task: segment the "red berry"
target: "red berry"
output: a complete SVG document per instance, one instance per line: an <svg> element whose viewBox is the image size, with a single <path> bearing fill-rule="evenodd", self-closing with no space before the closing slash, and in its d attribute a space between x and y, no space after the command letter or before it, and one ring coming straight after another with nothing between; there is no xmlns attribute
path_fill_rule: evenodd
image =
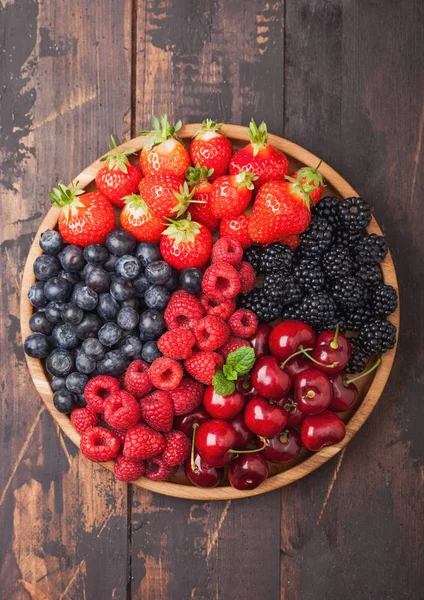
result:
<svg viewBox="0 0 424 600"><path fill-rule="evenodd" d="M256 284L256 273L252 265L245 261L243 261L239 264L234 266L238 272L240 280L240 293L244 294L249 292L253 290Z"/></svg>
<svg viewBox="0 0 424 600"><path fill-rule="evenodd" d="M179 386L173 390L170 391L170 395L172 399L174 408L175 415L183 415L191 411L202 403L203 391L203 387L200 383L189 377L183 377Z"/></svg>
<svg viewBox="0 0 424 600"><path fill-rule="evenodd" d="M198 347L204 351L213 351L221 347L227 340L229 336L229 326L221 319L214 316L206 316L197 323L194 330Z"/></svg>
<svg viewBox="0 0 424 600"><path fill-rule="evenodd" d="M109 397L112 394L117 393L120 389L119 383L117 379L113 377L105 375L99 375L90 380L87 384L84 391L85 397L88 405L94 412L103 413L105 399Z"/></svg>
<svg viewBox="0 0 424 600"><path fill-rule="evenodd" d="M134 193L138 190L138 186L142 178L141 172L136 165L130 163L127 158L127 161L123 168L117 164L108 165L101 168L97 174L95 179L97 188L114 205L120 207L124 207L124 197ZM111 154L110 158L114 158Z"/></svg>
<svg viewBox="0 0 424 600"><path fill-rule="evenodd" d="M213 169L211 176L212 181L227 172L228 166L232 156L232 146L230 140L220 132L220 125L208 119L202 123L202 129L197 132L190 145L190 156L193 164L209 169Z"/></svg>
<svg viewBox="0 0 424 600"><path fill-rule="evenodd" d="M80 444L80 448L83 455L94 462L106 462L115 458L119 452L120 444L118 437L116 436L110 431L102 427L92 427L82 434Z"/></svg>
<svg viewBox="0 0 424 600"><path fill-rule="evenodd" d="M152 384L149 377L149 368L148 364L141 360L136 360L131 362L126 371L124 378L124 382L123 386L125 390L137 398L140 398L149 393L152 388Z"/></svg>
<svg viewBox="0 0 424 600"><path fill-rule="evenodd" d="M164 434L166 445L165 450L162 452L161 457L168 466L175 467L183 463L189 454L191 447L190 440L182 431L173 430Z"/></svg>
<svg viewBox="0 0 424 600"><path fill-rule="evenodd" d="M113 428L111 430L114 435L119 439L120 443L120 451L122 451L124 444L127 431L125 430Z"/></svg>
<svg viewBox="0 0 424 600"><path fill-rule="evenodd" d="M158 431L167 432L171 430L174 416L174 410L172 398L168 392L157 390L141 399L140 404L142 418L149 426Z"/></svg>
<svg viewBox="0 0 424 600"><path fill-rule="evenodd" d="M220 236L225 237L227 236L239 241L243 249L249 247L252 243L248 231L248 217L245 212L237 217L229 218L223 218L220 223Z"/></svg>
<svg viewBox="0 0 424 600"><path fill-rule="evenodd" d="M120 390L105 400L104 409L104 418L107 423L114 428L126 430L135 425L139 421L140 415L140 407L136 399L130 394L124 390Z"/></svg>
<svg viewBox="0 0 424 600"><path fill-rule="evenodd" d="M232 299L226 300L221 303L218 303L210 299L203 293L200 297L200 302L204 311L208 315L215 316L220 318L225 321L232 315L236 308L236 302Z"/></svg>
<svg viewBox="0 0 424 600"><path fill-rule="evenodd" d="M198 381L206 385L210 385L216 370L220 368L223 364L222 356L214 352L200 352L187 359L184 363L185 368L188 373Z"/></svg>
<svg viewBox="0 0 424 600"><path fill-rule="evenodd" d="M237 337L244 338L248 338L254 335L257 329L258 325L258 321L256 315L251 311L247 309L239 309L231 316L228 322L232 334Z"/></svg>
<svg viewBox="0 0 424 600"><path fill-rule="evenodd" d="M150 378L154 386L159 389L167 391L175 389L180 383L183 376L183 371L181 365L174 360L165 357L161 357L154 360L150 368Z"/></svg>
<svg viewBox="0 0 424 600"><path fill-rule="evenodd" d="M213 247L211 255L211 263L223 262L234 265L240 262L243 256L243 249L240 242L230 237L222 237L216 241Z"/></svg>
<svg viewBox="0 0 424 600"><path fill-rule="evenodd" d="M228 341L219 349L220 354L225 358L231 353L241 347L251 347L251 344L247 340L237 337L230 337Z"/></svg>
<svg viewBox="0 0 424 600"><path fill-rule="evenodd" d="M158 349L163 355L169 358L177 359L177 360L189 358L192 354L192 348L196 341L195 335L188 329L181 327L166 332L158 339Z"/></svg>
<svg viewBox="0 0 424 600"><path fill-rule="evenodd" d="M172 221L163 233L160 243L160 249L163 259L170 265L178 270L190 267L201 268L208 262L213 242L212 234L206 226L191 220L191 215L187 215L187 218L176 221Z"/></svg>
<svg viewBox="0 0 424 600"><path fill-rule="evenodd" d="M150 480L155 481L163 481L175 473L176 469L175 467L169 467L160 456L156 456L146 462L145 477Z"/></svg>
<svg viewBox="0 0 424 600"><path fill-rule="evenodd" d="M240 278L235 268L227 263L220 262L212 265L206 269L202 282L202 287L203 291L207 297L218 302L222 302L236 297L240 290Z"/></svg>
<svg viewBox="0 0 424 600"><path fill-rule="evenodd" d="M73 425L77 432L81 434L88 430L91 427L97 426L98 422L98 417L96 413L89 408L75 408L72 412L70 416L71 421Z"/></svg>
<svg viewBox="0 0 424 600"><path fill-rule="evenodd" d="M145 470L145 463L142 461L136 461L126 458L123 454L119 454L116 459L114 465L114 472L116 480L127 482L135 480L139 478L144 474Z"/></svg>
<svg viewBox="0 0 424 600"><path fill-rule="evenodd" d="M125 457L134 460L142 460L150 458L161 453L165 447L165 439L160 433L143 424L137 424L137 425L128 430L125 440L123 453Z"/></svg>
<svg viewBox="0 0 424 600"><path fill-rule="evenodd" d="M179 327L190 328L194 327L195 323L201 319L203 315L202 307L198 299L193 295L183 290L179 290L172 295L164 313L165 322L169 330L175 329Z"/></svg>

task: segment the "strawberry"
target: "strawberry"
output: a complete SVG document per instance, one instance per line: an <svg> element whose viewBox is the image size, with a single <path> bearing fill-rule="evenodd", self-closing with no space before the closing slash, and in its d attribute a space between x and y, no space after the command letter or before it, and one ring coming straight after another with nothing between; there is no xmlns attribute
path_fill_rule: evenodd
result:
<svg viewBox="0 0 424 600"><path fill-rule="evenodd" d="M318 170L322 161L320 161L318 165L313 169L310 167L303 167L293 174L291 176L292 180L300 181L305 188L310 186L309 194L312 205L316 205L322 197L323 187L325 186L325 182L323 176Z"/></svg>
<svg viewBox="0 0 424 600"><path fill-rule="evenodd" d="M124 197L125 206L121 211L120 218L121 227L133 234L136 239L140 241L155 243L159 243L163 232L166 226L161 218L152 212L143 199L138 194L132 194Z"/></svg>
<svg viewBox="0 0 424 600"><path fill-rule="evenodd" d="M302 233L308 226L311 218L309 194L301 183L293 183L289 181L273 181L263 185L256 196L248 228L251 239L255 242L267 244L278 240L286 236Z"/></svg>
<svg viewBox="0 0 424 600"><path fill-rule="evenodd" d="M197 164L195 167L191 167L187 170L186 175L190 189L192 192L192 200L189 209L192 219L204 225L213 233L217 228L219 224L219 220L212 214L210 206L210 198L212 185L208 179L213 175L213 169L208 169Z"/></svg>
<svg viewBox="0 0 424 600"><path fill-rule="evenodd" d="M204 266L209 258L212 246L212 236L209 230L203 225L191 220L191 215L187 215L187 218L177 221L173 221L169 219L170 224L164 232L160 244L160 251L163 258L168 264L178 270L190 267L200 268Z"/></svg>
<svg viewBox="0 0 424 600"><path fill-rule="evenodd" d="M189 198L189 192L188 187L182 188L182 179L171 173L160 173L156 175L146 177L140 182L139 189L140 195L151 211L159 217L174 216L179 216L185 212Z"/></svg>
<svg viewBox="0 0 424 600"><path fill-rule="evenodd" d="M252 244L248 231L248 214L245 212L236 217L228 218L223 218L220 222L220 237L230 237L240 242L244 250Z"/></svg>
<svg viewBox="0 0 424 600"><path fill-rule="evenodd" d="M71 184L70 188L66 188L64 184L59 183L57 188L48 194L53 205L61 209L58 221L58 229L65 241L71 244L76 244L84 247L94 243L104 244L107 236L115 228L115 219L113 207L107 198L99 192L92 192L86 193L82 190L77 188L79 182Z"/></svg>
<svg viewBox="0 0 424 600"><path fill-rule="evenodd" d="M159 173L172 173L179 177L183 178L187 169L190 165L190 157L184 146L175 135L182 126L181 120L174 126L170 126L167 115L162 115L159 122L156 116L152 118L153 129L150 131L143 131L139 134L143 136L149 135L140 154L140 164L143 175L155 175Z"/></svg>
<svg viewBox="0 0 424 600"><path fill-rule="evenodd" d="M142 174L136 165L129 162L128 155L135 154L135 149L131 148L122 151L118 149L114 138L111 136L114 152L106 155L99 160L106 163L98 172L95 179L98 190L102 193L116 206L121 207L124 205L124 197L137 191L139 182L142 178Z"/></svg>
<svg viewBox="0 0 424 600"><path fill-rule="evenodd" d="M252 191L254 187L253 181L258 177L252 173L243 171L236 174L222 176L216 179L212 185L210 206L213 215L218 218L238 217L246 208L249 204L252 197Z"/></svg>
<svg viewBox="0 0 424 600"><path fill-rule="evenodd" d="M247 134L250 140L249 144L235 153L232 158L230 163L229 170L230 174L237 174L240 170L254 173L257 177L254 183L255 189L258 189L265 183L276 180L284 180L289 170L289 163L285 154L268 143L268 135L266 123L262 122L258 127L252 118Z"/></svg>
<svg viewBox="0 0 424 600"><path fill-rule="evenodd" d="M212 181L227 172L229 163L232 155L232 144L222 132L220 128L222 124L218 124L208 119L203 122L200 130L196 134L190 145L190 156L193 164L199 165L208 169L213 169L213 173L210 177Z"/></svg>

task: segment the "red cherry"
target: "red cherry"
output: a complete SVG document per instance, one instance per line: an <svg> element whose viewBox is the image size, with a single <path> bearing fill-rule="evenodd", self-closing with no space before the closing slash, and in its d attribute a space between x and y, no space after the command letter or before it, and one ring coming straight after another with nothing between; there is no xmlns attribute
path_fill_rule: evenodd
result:
<svg viewBox="0 0 424 600"><path fill-rule="evenodd" d="M196 433L195 440L195 448L201 456L210 466L221 467L228 465L234 455L228 451L233 447L237 439L237 435L234 429L227 421L213 419L200 425Z"/></svg>
<svg viewBox="0 0 424 600"><path fill-rule="evenodd" d="M282 430L286 425L288 416L286 411L271 401L266 400L260 396L256 396L247 403L244 413L244 420L249 430L261 436L267 437L272 437Z"/></svg>
<svg viewBox="0 0 424 600"><path fill-rule="evenodd" d="M296 402L295 402L290 398L286 398L284 402L281 404L278 402L280 406L286 410L288 418L287 423L287 427L294 427L300 424L306 416L306 414L300 410Z"/></svg>
<svg viewBox="0 0 424 600"><path fill-rule="evenodd" d="M338 325L335 331L325 331L318 335L316 342L311 355L316 362L316 368L325 372L335 373L342 370L347 364L349 360L351 351L351 347L347 338L338 332Z"/></svg>
<svg viewBox="0 0 424 600"><path fill-rule="evenodd" d="M244 406L245 402L243 394L236 390L231 394L226 396L223 396L217 393L212 385L211 385L206 388L203 398L203 405L204 407L212 418L226 420L230 419L240 413Z"/></svg>
<svg viewBox="0 0 424 600"><path fill-rule="evenodd" d="M328 377L322 372L314 368L310 368L300 373L295 377L294 386L294 399L301 411L307 414L317 414L323 411L329 406L332 396L332 388Z"/></svg>
<svg viewBox="0 0 424 600"><path fill-rule="evenodd" d="M190 457L184 462L184 470L186 475L190 482L199 487L207 487L211 488L217 486L222 480L225 471L221 468L212 467L205 462L197 452L193 455L193 465Z"/></svg>
<svg viewBox="0 0 424 600"><path fill-rule="evenodd" d="M328 408L335 412L342 412L348 410L354 406L358 399L358 391L356 387L353 383L345 384L346 376L344 372L340 372L328 376L332 387L332 398Z"/></svg>
<svg viewBox="0 0 424 600"><path fill-rule="evenodd" d="M237 439L232 448L236 450L241 450L245 449L248 445L255 437L254 433L249 430L246 425L243 414L240 413L230 420L229 423L234 429L237 435Z"/></svg>
<svg viewBox="0 0 424 600"><path fill-rule="evenodd" d="M346 429L342 420L336 414L326 409L325 411L317 415L308 415L301 424L300 433L302 442L310 451L317 451L326 446L332 445L341 442L344 438L346 433Z"/></svg>
<svg viewBox="0 0 424 600"><path fill-rule="evenodd" d="M210 419L210 416L207 412L203 406L199 406L190 412L183 415L177 416L174 418L173 427L175 429L181 431L187 435L191 439L193 435L193 425L196 424L200 425Z"/></svg>
<svg viewBox="0 0 424 600"><path fill-rule="evenodd" d="M313 347L315 342L315 335L313 329L308 325L300 321L294 320L288 320L280 323L275 327L270 335L269 341L270 353L281 361L285 360L298 350L300 346L307 347Z"/></svg>
<svg viewBox="0 0 424 600"><path fill-rule="evenodd" d="M265 459L257 452L250 454L242 455L232 462L228 469L228 478L230 483L234 488L242 490L250 490L259 486L268 476L268 466Z"/></svg>
<svg viewBox="0 0 424 600"><path fill-rule="evenodd" d="M255 333L249 340L251 344L255 351L256 359L258 359L269 354L269 339L272 329L269 325L265 324L260 324L257 329Z"/></svg>
<svg viewBox="0 0 424 600"><path fill-rule="evenodd" d="M272 356L265 356L257 360L252 371L251 376L252 383L259 394L267 398L274 399L278 399L284 397L290 389L292 381L290 375L281 369L278 360Z"/></svg>
<svg viewBox="0 0 424 600"><path fill-rule="evenodd" d="M266 440L266 447L262 450L262 454L265 459L272 462L284 464L291 461L300 453L301 447L301 439L299 433L294 429L288 428L275 436ZM262 447L262 441L257 438L257 446Z"/></svg>
<svg viewBox="0 0 424 600"><path fill-rule="evenodd" d="M289 373L293 378L299 373L311 367L312 365L311 361L304 355L301 354L294 357L287 362L286 362L284 366L284 370Z"/></svg>

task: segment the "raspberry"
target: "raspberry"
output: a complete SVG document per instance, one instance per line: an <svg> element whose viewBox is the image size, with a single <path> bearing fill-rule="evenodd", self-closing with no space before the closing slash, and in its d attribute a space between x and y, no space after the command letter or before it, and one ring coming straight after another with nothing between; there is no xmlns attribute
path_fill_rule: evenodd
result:
<svg viewBox="0 0 424 600"><path fill-rule="evenodd" d="M127 433L125 430L113 428L111 430L114 435L119 439L120 443L120 451L122 451L124 445L126 434Z"/></svg>
<svg viewBox="0 0 424 600"><path fill-rule="evenodd" d="M81 435L80 447L82 454L87 458L94 462L106 462L115 458L119 451L120 443L118 438L110 431L102 427L92 427Z"/></svg>
<svg viewBox="0 0 424 600"><path fill-rule="evenodd" d="M170 392L173 403L174 411L175 415L183 415L198 407L202 401L204 389L202 384L189 377L183 377L183 378L179 386Z"/></svg>
<svg viewBox="0 0 424 600"><path fill-rule="evenodd" d="M252 244L248 231L248 217L244 212L239 216L234 218L222 219L220 223L220 234L221 238L229 236L234 240L238 240L242 246L243 249L248 247Z"/></svg>
<svg viewBox="0 0 424 600"><path fill-rule="evenodd" d="M214 263L222 262L234 265L240 262L243 256L243 249L240 242L230 237L222 237L216 241L211 252L211 262Z"/></svg>
<svg viewBox="0 0 424 600"><path fill-rule="evenodd" d="M287 246L292 250L296 249L300 244L301 243L300 236L298 235L291 235L280 239L278 243L283 244Z"/></svg>
<svg viewBox="0 0 424 600"><path fill-rule="evenodd" d="M200 298L200 301L203 309L207 315L215 316L220 318L225 321L232 315L236 308L236 302L232 299L226 300L220 303L217 303L209 299L206 295L202 294Z"/></svg>
<svg viewBox="0 0 424 600"><path fill-rule="evenodd" d="M196 325L194 330L197 342L197 346L204 351L212 351L222 346L229 337L229 327L223 320L217 317L209 315L200 320Z"/></svg>
<svg viewBox="0 0 424 600"><path fill-rule="evenodd" d="M70 416L71 421L74 427L78 433L82 434L86 431L91 427L96 427L98 424L98 415L89 408L75 408L72 412Z"/></svg>
<svg viewBox="0 0 424 600"><path fill-rule="evenodd" d="M154 386L157 388L165 391L175 389L180 383L183 375L183 371L181 365L173 359L161 357L154 360L150 368L150 378Z"/></svg>
<svg viewBox="0 0 424 600"><path fill-rule="evenodd" d="M181 431L172 430L164 435L166 444L165 449L160 456L169 467L175 467L183 463L190 453L191 445L189 438Z"/></svg>
<svg viewBox="0 0 424 600"><path fill-rule="evenodd" d="M142 460L150 458L159 454L165 449L165 439L160 433L143 424L139 424L128 430L125 440L123 453L125 457L134 460Z"/></svg>
<svg viewBox="0 0 424 600"><path fill-rule="evenodd" d="M247 293L254 289L256 282L256 273L254 269L250 263L243 261L240 264L235 266L235 267L238 272L240 280L240 293Z"/></svg>
<svg viewBox="0 0 424 600"><path fill-rule="evenodd" d="M84 390L84 394L88 405L94 412L103 413L104 407L104 402L110 395L118 392L120 388L118 380L113 377L105 375L99 375L88 382Z"/></svg>
<svg viewBox="0 0 424 600"><path fill-rule="evenodd" d="M169 467L164 461L161 457L157 456L147 461L146 464L145 477L150 480L157 481L163 481L175 473L176 469L175 467Z"/></svg>
<svg viewBox="0 0 424 600"><path fill-rule="evenodd" d="M227 263L219 262L208 267L205 272L202 283L202 288L207 297L218 302L222 302L228 299L235 298L240 290L240 278L235 268Z"/></svg>
<svg viewBox="0 0 424 600"><path fill-rule="evenodd" d="M136 399L130 394L124 390L120 390L106 399L104 406L104 418L107 423L114 428L126 430L136 425L140 418L140 407Z"/></svg>
<svg viewBox="0 0 424 600"><path fill-rule="evenodd" d="M149 426L158 431L165 432L169 432L172 427L174 412L173 402L171 396L168 392L157 390L141 399L140 404L142 418Z"/></svg>
<svg viewBox="0 0 424 600"><path fill-rule="evenodd" d="M152 384L149 377L149 365L140 359L135 361L131 362L126 371L124 378L124 382L123 386L125 390L137 398L140 398L149 393L152 388Z"/></svg>
<svg viewBox="0 0 424 600"><path fill-rule="evenodd" d="M172 295L164 314L166 324L169 330L175 329L179 327L192 328L196 322L202 318L202 308L198 299L193 295L183 290L179 290Z"/></svg>
<svg viewBox="0 0 424 600"><path fill-rule="evenodd" d="M218 354L214 352L199 352L184 362L185 369L190 375L198 381L207 385L211 385L213 377L217 369L221 367L223 363L222 357Z"/></svg>
<svg viewBox="0 0 424 600"><path fill-rule="evenodd" d="M247 340L236 337L230 337L226 344L221 347L219 351L222 356L226 359L228 355L236 350L241 347L250 347L251 345Z"/></svg>
<svg viewBox="0 0 424 600"><path fill-rule="evenodd" d="M192 348L196 340L195 336L191 330L180 327L179 326L178 328L168 331L161 336L158 341L158 350L166 357L176 359L184 359L189 358L192 354Z"/></svg>
<svg viewBox="0 0 424 600"><path fill-rule="evenodd" d="M228 322L233 335L240 338L248 338L252 336L256 332L258 325L258 321L256 315L251 311L247 309L239 309L231 316Z"/></svg>
<svg viewBox="0 0 424 600"><path fill-rule="evenodd" d="M127 482L135 480L139 478L144 474L145 470L145 463L142 461L136 461L126 458L123 454L119 454L116 459L114 465L114 472L116 480Z"/></svg>

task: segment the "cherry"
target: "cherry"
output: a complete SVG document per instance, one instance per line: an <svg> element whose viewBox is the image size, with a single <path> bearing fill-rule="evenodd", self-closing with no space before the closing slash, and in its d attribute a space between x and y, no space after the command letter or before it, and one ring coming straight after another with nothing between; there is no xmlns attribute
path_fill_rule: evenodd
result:
<svg viewBox="0 0 424 600"><path fill-rule="evenodd" d="M290 389L292 381L290 375L281 369L278 360L272 356L265 356L257 360L252 371L251 376L252 383L259 394L267 398L274 399L278 399L284 397Z"/></svg>
<svg viewBox="0 0 424 600"><path fill-rule="evenodd" d="M312 366L311 361L307 357L302 354L300 354L290 359L287 363L286 361L284 365L284 370L289 373L293 378L299 373Z"/></svg>
<svg viewBox="0 0 424 600"><path fill-rule="evenodd" d="M269 354L269 339L272 329L269 325L265 324L260 324L257 329L255 333L249 340L251 344L255 351L256 359L258 359Z"/></svg>
<svg viewBox="0 0 424 600"><path fill-rule="evenodd" d="M217 393L212 385L211 385L206 388L203 398L203 405L204 407L212 418L226 420L230 419L240 413L244 406L245 402L243 394L236 389L231 395L223 396Z"/></svg>
<svg viewBox="0 0 424 600"><path fill-rule="evenodd" d="M266 460L257 452L254 453L240 456L229 465L228 472L228 478L231 485L235 488L241 490L250 490L259 486L268 476L268 466Z"/></svg>
<svg viewBox="0 0 424 600"><path fill-rule="evenodd" d="M233 449L238 450L242 450L246 448L250 442L252 442L255 437L254 433L249 430L246 425L243 414L239 412L239 414L232 418L229 422L234 429L237 435L236 441L233 445Z"/></svg>
<svg viewBox="0 0 424 600"><path fill-rule="evenodd" d="M244 395L245 401L258 394L257 393L252 383L250 377L243 377L245 378L240 378L236 383L236 389Z"/></svg>
<svg viewBox="0 0 424 600"><path fill-rule="evenodd" d="M286 425L288 416L286 411L271 400L266 400L260 396L256 396L247 403L244 413L244 420L249 430L258 435L267 437L272 437L282 430Z"/></svg>
<svg viewBox="0 0 424 600"><path fill-rule="evenodd" d="M211 466L222 467L230 463L233 456L229 451L236 441L237 435L232 426L226 421L215 419L202 423L197 430L195 437L195 448L204 460Z"/></svg>
<svg viewBox="0 0 424 600"><path fill-rule="evenodd" d="M174 418L173 428L183 432L191 439L193 435L193 425L196 424L200 425L206 421L210 420L210 416L203 406L199 406L188 413L178 416Z"/></svg>
<svg viewBox="0 0 424 600"><path fill-rule="evenodd" d="M272 462L284 464L294 459L300 452L302 445L300 435L295 429L287 428L275 436L266 440L266 445L262 452L264 458ZM257 439L257 445L261 446L262 442Z"/></svg>
<svg viewBox="0 0 424 600"><path fill-rule="evenodd" d="M193 456L193 464L191 458L189 458L185 461L184 468L185 473L190 482L199 487L215 487L221 482L224 474L224 469L220 468L212 467L205 462L196 451Z"/></svg>
<svg viewBox="0 0 424 600"><path fill-rule="evenodd" d="M377 359L376 363L369 369L359 376L347 379L345 372L340 372L328 376L331 384L333 393L331 401L328 408L335 412L342 412L348 410L354 406L358 398L358 390L354 382L368 374L374 370L381 363L381 359Z"/></svg>
<svg viewBox="0 0 424 600"><path fill-rule="evenodd" d="M309 368L295 376L294 389L294 398L300 410L308 415L311 414L317 414L323 411L329 406L332 396L332 388L328 377L322 372L314 368Z"/></svg>
<svg viewBox="0 0 424 600"><path fill-rule="evenodd" d="M346 433L346 429L344 424L340 417L328 410L316 415L308 415L301 424L300 430L300 434L302 442L310 451L317 451L326 446L336 444L342 441Z"/></svg>
<svg viewBox="0 0 424 600"><path fill-rule="evenodd" d="M300 410L296 402L292 401L293 400L288 399L286 403L282 407L286 410L288 417L287 426L294 427L298 425L303 421L306 416L306 414Z"/></svg>
<svg viewBox="0 0 424 600"><path fill-rule="evenodd" d="M335 331L325 331L319 334L311 354L316 364L316 368L325 372L329 372L334 373L343 369L347 364L350 358L351 348L349 341L345 336L339 333L339 328L338 324Z"/></svg>
<svg viewBox="0 0 424 600"><path fill-rule="evenodd" d="M313 347L315 342L315 334L313 330L309 325L297 320L288 320L280 323L275 327L270 335L269 341L270 353L281 361L285 360L298 350L299 346L308 347Z"/></svg>

